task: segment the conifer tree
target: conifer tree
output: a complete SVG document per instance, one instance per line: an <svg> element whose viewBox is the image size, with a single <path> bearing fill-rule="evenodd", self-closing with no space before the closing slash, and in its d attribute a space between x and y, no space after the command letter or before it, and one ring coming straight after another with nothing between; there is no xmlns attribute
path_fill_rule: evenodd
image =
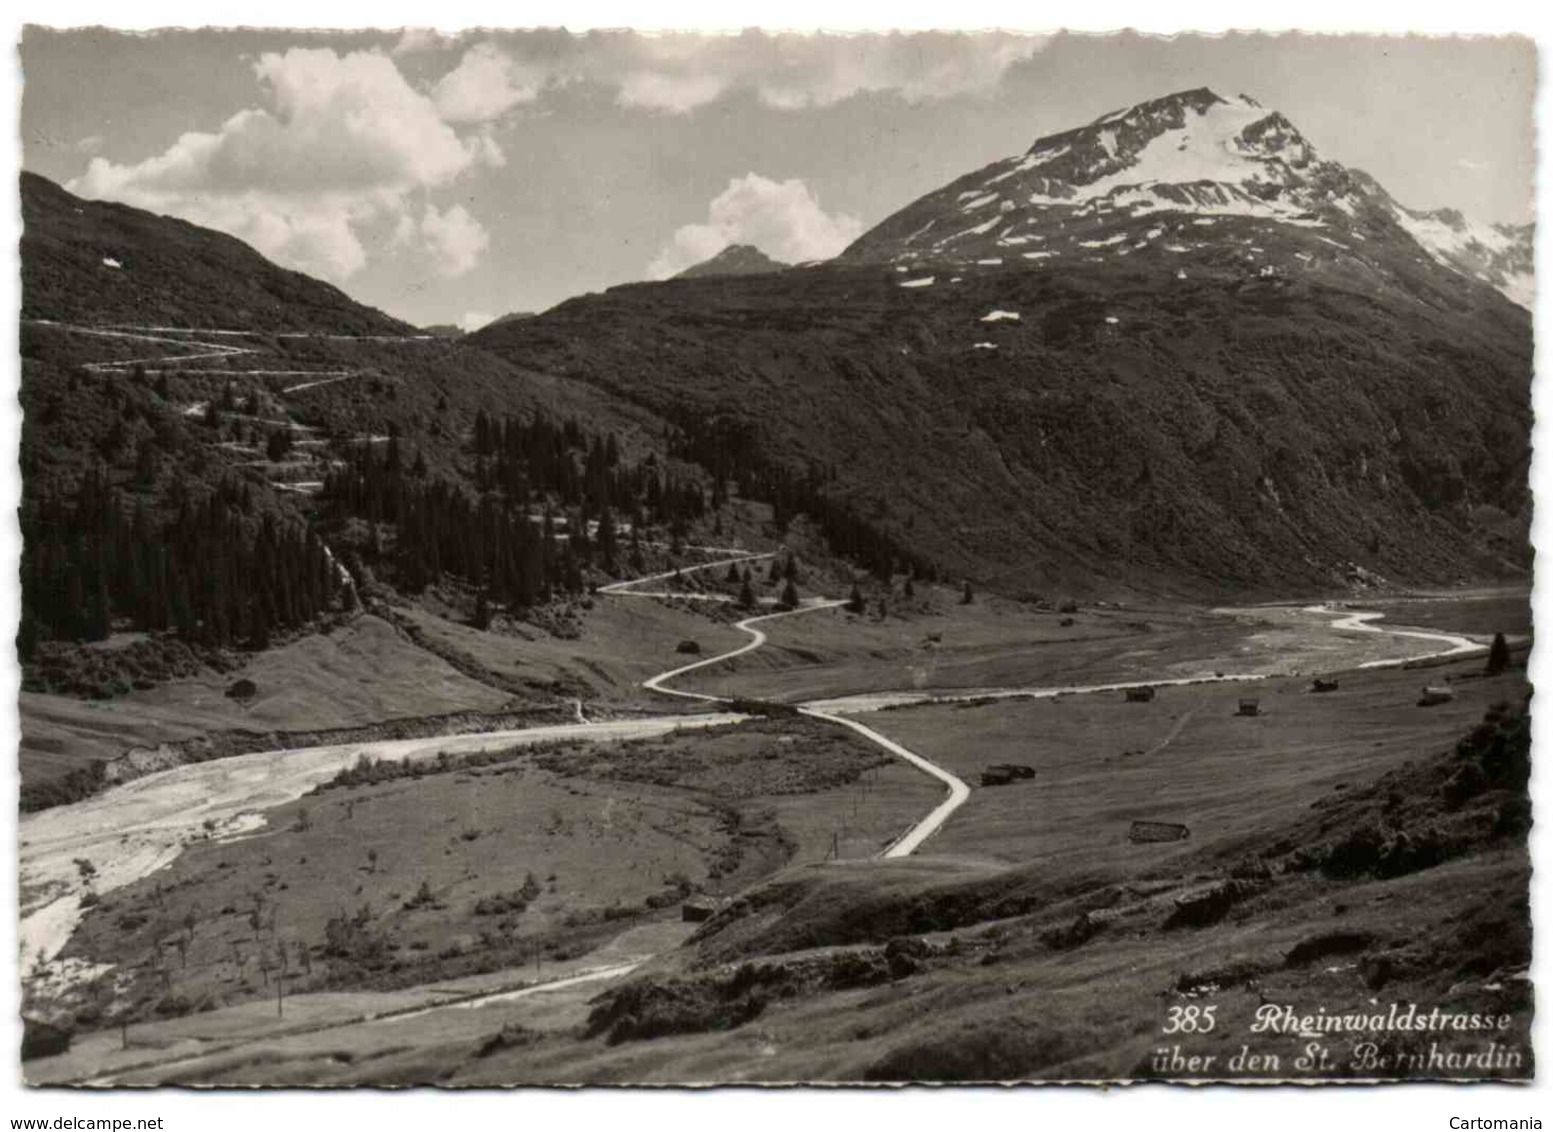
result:
<svg viewBox="0 0 1553 1132"><path fill-rule="evenodd" d="M1495 633L1488 655L1485 671L1487 675L1499 675L1508 669L1510 662L1510 654L1506 639L1503 632Z"/></svg>
<svg viewBox="0 0 1553 1132"><path fill-rule="evenodd" d="M784 586L781 597L781 605L786 608L791 609L796 608L799 603L799 596L795 585L793 581L787 580Z"/></svg>

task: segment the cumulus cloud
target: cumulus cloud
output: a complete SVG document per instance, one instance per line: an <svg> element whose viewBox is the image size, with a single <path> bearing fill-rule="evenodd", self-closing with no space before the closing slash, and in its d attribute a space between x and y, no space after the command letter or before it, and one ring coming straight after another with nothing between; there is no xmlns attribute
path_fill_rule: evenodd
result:
<svg viewBox="0 0 1553 1132"><path fill-rule="evenodd" d="M275 260L339 281L355 274L368 260L359 234L366 224L403 217L412 195L449 184L480 163L497 163L502 155L489 136L462 140L429 99L411 88L388 57L374 50L339 55L328 49L295 49L261 55L254 65L265 105L239 111L213 133L187 132L161 154L124 166L99 157L67 187L84 196L119 200L232 232Z"/></svg>
<svg viewBox="0 0 1553 1132"><path fill-rule="evenodd" d="M441 213L433 206L427 205L420 224L420 232L438 272L445 277L455 277L471 271L489 244L489 237L480 223L461 205L454 205Z"/></svg>
<svg viewBox="0 0 1553 1132"><path fill-rule="evenodd" d="M1034 55L1047 41L1041 37L1003 33L910 33L838 35L769 34L752 30L736 36L607 32L558 39L552 34L517 35L483 41L466 50L456 67L437 84L434 97L451 121L489 121L516 105L534 101L544 89L585 82L613 89L616 101L623 106L683 114L734 91L749 91L767 105L790 110L831 105L862 93L892 92L912 103L993 91L1011 66Z"/></svg>
<svg viewBox="0 0 1553 1132"><path fill-rule="evenodd" d="M724 90L749 89L766 105L789 110L831 105L862 93L892 92L913 103L966 94L985 95L994 89L1011 66L1032 56L1045 42L1037 37L1002 34L891 33L846 36L750 33L721 40L688 36L638 37L635 48L640 68L626 75L638 81L621 85L620 101L673 112L684 112L717 98ZM653 76L655 83L641 82L642 75Z"/></svg>
<svg viewBox="0 0 1553 1132"><path fill-rule="evenodd" d="M438 81L433 89L432 96L438 110L446 121L463 123L488 121L498 117L514 105L533 101L551 77L545 67L526 63L498 49L493 43L479 43L465 51L458 65Z"/></svg>
<svg viewBox="0 0 1553 1132"><path fill-rule="evenodd" d="M402 32L400 39L390 53L396 57L420 54L444 48L451 42L450 38L431 28L405 27Z"/></svg>
<svg viewBox="0 0 1553 1132"><path fill-rule="evenodd" d="M802 179L775 181L752 172L730 181L728 187L709 203L707 222L687 225L677 230L648 267L651 278L665 279L714 255L732 244L751 244L778 261L790 263L834 257L862 233L862 224L856 217L827 214Z"/></svg>

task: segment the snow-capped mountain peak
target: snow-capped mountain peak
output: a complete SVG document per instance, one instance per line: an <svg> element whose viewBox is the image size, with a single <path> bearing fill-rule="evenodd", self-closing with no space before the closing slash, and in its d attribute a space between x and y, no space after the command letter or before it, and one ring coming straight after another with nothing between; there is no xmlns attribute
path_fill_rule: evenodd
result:
<svg viewBox="0 0 1553 1132"><path fill-rule="evenodd" d="M901 264L946 262L960 268L1039 263L1044 270L1059 267L1063 256L1130 255L1157 241L1179 255L1210 244L1202 227L1219 218L1241 218L1319 233L1329 246L1363 249L1372 241L1410 238L1417 254L1496 287L1516 302L1530 304L1530 231L1474 225L1450 211L1416 213L1396 203L1373 178L1323 158L1287 117L1243 94L1227 99L1204 87L1158 98L1101 116L1086 125L1040 138L1025 152L994 163L928 195L865 234L844 253L844 258ZM1255 265L1264 278L1268 263Z"/></svg>

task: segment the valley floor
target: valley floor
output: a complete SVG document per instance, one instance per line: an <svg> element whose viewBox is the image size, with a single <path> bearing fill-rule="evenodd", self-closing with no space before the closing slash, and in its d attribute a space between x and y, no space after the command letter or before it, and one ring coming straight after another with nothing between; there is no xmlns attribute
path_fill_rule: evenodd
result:
<svg viewBox="0 0 1553 1132"><path fill-rule="evenodd" d="M816 703L863 723L972 787L936 833L905 861L877 859L943 798L942 786L861 736L797 716L743 717L717 709L633 720L258 753L162 770L87 801L29 816L22 824L23 923L34 1004L72 1004L81 1032L68 1055L28 1063L28 1080L237 1083L797 1080L956 1076L1143 1076L1163 1002L1195 990L1182 973L1247 963L1258 973L1214 986L1273 984L1304 1002L1351 999L1360 962L1276 964L1334 914L1360 925L1336 951L1364 960L1417 932L1426 913L1458 923L1484 891L1524 900L1524 854L1509 844L1440 864L1424 898L1415 876L1372 878L1373 896L1347 898L1309 874L1244 893L1244 907L1197 930L1160 931L1159 922L1193 886L1212 885L1317 805L1455 742L1493 705L1525 695L1520 673L1481 680L1482 653L1425 668L1361 667L1482 644L1501 626L1516 631L1514 599L1430 603L1426 638L1339 627L1338 615L1297 606L1225 611L1091 609L1063 616L989 600L962 607L941 591L884 620L821 607L769 623L767 645L677 678L672 686L711 696ZM596 677L622 688L687 661L674 645L694 637L710 657L749 638L679 601L609 596L588 620L590 644L526 642L425 622L493 667L575 663L597 647ZM1015 1033L1016 1061L957 1062L949 1046L983 1043ZM1136 845L1127 838L1133 820L1185 823L1190 841ZM425 769L330 787L364 755ZM1477 980L1517 996L1513 930L1503 958ZM1461 997L1471 989L1423 962L1412 965L1420 988ZM999 762L1029 764L1035 779L982 788L981 771ZM680 921L680 904L690 896L724 909L702 929ZM1416 707L1417 687L1450 680L1457 698L1437 709ZM1129 703L1118 690L1073 691L1140 682L1161 684L1152 702ZM737 970L764 987L757 1005L725 982ZM1310 694L1314 673L1342 673L1337 693ZM1257 716L1235 714L1242 696L1259 699Z"/></svg>

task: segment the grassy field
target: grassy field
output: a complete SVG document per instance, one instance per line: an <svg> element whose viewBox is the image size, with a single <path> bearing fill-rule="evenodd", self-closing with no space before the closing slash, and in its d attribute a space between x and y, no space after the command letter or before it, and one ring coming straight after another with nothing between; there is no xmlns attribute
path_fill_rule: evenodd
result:
<svg viewBox="0 0 1553 1132"><path fill-rule="evenodd" d="M1438 744L1449 744L1494 702L1515 698L1523 680L1519 672L1492 679L1462 679L1481 672L1482 660L1469 660L1423 673L1401 669L1343 673L1338 692L1313 694L1306 680L1272 680L1254 686L1212 685L1161 688L1151 703L1125 703L1122 693L895 709L862 717L871 725L973 784L972 797L922 853L983 856L1006 862L1041 861L1060 867L1112 866L1142 872L1203 845L1233 840L1297 813L1318 793L1369 777ZM1125 837L1133 819L1188 824L1192 839L1177 846L1133 845ZM984 766L1007 762L1029 764L1037 770L1036 780L995 787L977 787ZM1416 707L1419 687L1450 678L1458 689L1455 702L1430 708ZM1236 716L1239 698L1258 698L1261 714L1253 718Z"/></svg>
<svg viewBox="0 0 1553 1132"><path fill-rule="evenodd" d="M698 737L541 755L462 784L457 774L380 787L383 821L398 852L425 870L427 838L456 838L446 825L419 832L408 807L453 814L456 794L430 807L428 790L469 790L507 814L522 794L553 799L578 837L602 837L601 814L658 793L708 801L733 793L776 812L794 864L760 885L743 872L726 887L741 894L726 912L628 977L414 1017L274 1038L249 1006L135 1027L141 1051L112 1052L108 1037L85 1036L76 1070L116 1058L187 1059L126 1073L123 1080L221 1083L737 1081L1290 1076L1306 1042L1288 1033L1248 1043L1280 1064L1235 1062L1257 1007L1270 1002L1332 1013L1402 1004L1511 1016L1499 1043L1523 1059L1494 1071L1513 1078L1529 1072L1526 891L1529 867L1521 834L1505 821L1515 795L1489 782L1476 800L1452 801L1463 752L1499 746L1460 742L1490 705L1524 696L1520 671L1485 680L1473 660L1427 670L1431 684L1450 678L1459 697L1441 708L1414 706L1421 671L1344 673L1339 691L1315 696L1292 680L1259 687L1262 715L1234 716L1235 688L1163 689L1152 704L1127 704L1111 694L872 712L868 723L966 776L990 760L1035 764L1035 782L979 790L916 859L805 864L836 824L887 792L862 790L877 756L807 722L768 721ZM1172 1007L1212 1005L1226 1022L1218 1032L1166 1042L1160 1033ZM1173 845L1130 845L1124 834L1133 817L1186 821L1193 837ZM502 850L510 871L555 869L563 892L575 870L521 840ZM432 886L448 911L393 912L407 946L439 919L474 921ZM677 849L643 873L618 866L643 857L622 843L596 883L651 882ZM299 1018L335 1019L367 1000L299 995ZM394 1001L421 1005L455 973L437 965ZM378 884L354 836L338 884ZM1326 1076L1358 1075L1354 1040L1332 1040ZM210 850L270 855L294 830ZM619 941L555 967L564 973L629 951ZM1379 816L1386 855L1352 856ZM1158 1060L1173 1049L1201 1059L1191 1071ZM256 1039L215 1050L205 1031ZM1424 1047L1407 1038L1381 1050L1421 1057ZM1456 1036L1449 1049L1479 1053L1487 1043ZM550 917L547 891L523 917ZM257 860L240 888L269 881ZM592 840L560 850L584 860ZM165 872L163 901L181 898Z"/></svg>
<svg viewBox="0 0 1553 1132"><path fill-rule="evenodd" d="M1516 777L1460 789L1465 761L1499 751L1505 729L1470 727L1484 713L1462 710L1467 719L1437 715L1406 752L1343 762L1340 777L1298 776L1240 797L1238 810L1261 819L1258 829L1228 828L1168 850L1140 845L1132 862L1105 852L1104 824L1088 837L1070 827L1068 841L1087 840L1100 854L1035 853L1024 866L999 868L952 855L782 876L747 895L744 913L709 926L682 949L544 1031L528 1047L479 1056L453 1046L420 1054L454 1082L1093 1079L1099 1078L1526 1077L1531 1073L1526 828L1505 816L1517 805ZM1297 1014L1385 1013L1392 1004L1507 1019L1502 1031L1335 1035L1317 1042L1327 1059L1301 1065L1315 1033L1251 1033L1260 1008L1289 1004ZM1165 1036L1172 1012L1212 1005L1222 1023L1212 1032ZM1506 679L1482 685L1482 695L1518 701L1525 685ZM1434 1052L1500 1058L1488 1065L1430 1063ZM969 805L954 821L980 824ZM626 1020L612 1003L635 1004ZM932 846L948 848L948 830Z"/></svg>
<svg viewBox="0 0 1553 1132"><path fill-rule="evenodd" d="M449 1083L1150 1076L1164 1010L1213 998L1237 1026L1265 999L1357 1009L1383 984L1393 997L1515 1012L1514 1042L1522 1042L1526 984L1511 979L1524 950L1525 854L1504 838L1407 875L1331 876L1287 863L1360 821L1339 811L1376 781L1445 756L1490 706L1524 696L1523 671L1485 679L1480 656L1418 670L1342 671L1338 692L1313 694L1304 675L1241 685L1164 687L1146 704L1113 693L903 707L862 716L870 725L972 783L972 797L914 859L882 863L871 858L941 799L941 788L849 734L809 719L773 717L701 733L574 747L336 789L269 811L267 828L234 841L196 843L156 876L108 894L87 915L65 957L119 967L78 1010L80 1060L39 1069L58 1080L146 1060L127 1080L248 1083L434 1081ZM886 616L821 613L771 624L771 647L699 678L722 693L794 696L894 686L925 657L934 687L1094 681L1202 664L1205 648L1263 663L1306 641L1314 658L1367 657L1392 643L1374 634L1337 635L1280 614L1234 618L1108 607L1061 615L991 598L963 606L943 589ZM420 630L479 665L523 681L577 680L622 704L640 678L684 659L673 646L688 637L709 656L747 639L724 623L650 599L599 599L577 643L536 633L480 633L418 611ZM545 977L647 959L637 974L393 1022L353 1024L353 1016L434 1004L453 994L522 986L538 953ZM1185 931L1172 920L1181 902L1240 875L1271 859L1227 914ZM282 1036L258 1005L272 990L283 943L297 1026ZM697 891L734 903L681 947L678 904ZM136 1002L139 1055L101 1035L108 999ZM1184 822L1189 841L1135 846L1126 836L1132 820ZM1035 780L981 788L980 770L999 761L1032 765ZM1452 683L1457 699L1432 709L1415 705L1421 684ZM1190 1046L1222 1064L1237 1050L1228 1031ZM1463 629L1454 612L1429 604L1440 629ZM1255 718L1235 714L1241 696L1259 699Z"/></svg>
<svg viewBox="0 0 1553 1132"><path fill-rule="evenodd" d="M969 605L961 604L956 590L920 585L915 602L892 601L889 615L881 619L873 607L863 616L839 609L766 625L769 641L765 648L686 679L685 686L721 695L757 695L791 702L877 690L980 687L1013 684L1115 680L1145 668L1152 670L1229 648L1248 631L1234 620L1182 609L1084 608L1069 614L993 597L978 597Z"/></svg>
<svg viewBox="0 0 1553 1132"><path fill-rule="evenodd" d="M151 746L217 730L323 730L467 710L494 711L519 701L544 704L558 695L671 711L673 703L640 691L637 682L685 659L674 650L681 641L695 640L707 655L743 643L748 637L688 607L671 608L655 600L600 598L582 620L579 639L566 639L521 623L502 633L480 632L417 607L400 607L395 611L424 633L433 648L422 647L381 617L365 614L332 633L315 634L253 656L241 669L181 679L105 701L29 692L20 693L22 777L28 782L58 777L95 759L111 759L134 746ZM258 693L244 702L224 694L239 679L253 680ZM445 650L469 662L456 667L435 650ZM476 677L487 669L506 685L495 686Z"/></svg>
<svg viewBox="0 0 1553 1132"><path fill-rule="evenodd" d="M389 718L499 708L512 697L463 675L436 656L412 644L381 619L367 615L330 634L315 634L254 656L246 666L234 672L183 679L104 702L22 691L19 699L22 735L20 765L24 781L57 776L94 759L110 759L132 746L151 746L205 732L230 729L277 730L349 727ZM246 702L226 697L226 689L243 677L254 682L258 693Z"/></svg>
<svg viewBox="0 0 1553 1132"><path fill-rule="evenodd" d="M1529 635L1532 630L1532 612L1529 592L1491 592L1476 594L1433 596L1422 596L1399 601L1357 602L1362 608L1385 612L1387 624L1433 628L1473 635L1490 636L1500 631L1511 637Z"/></svg>
<svg viewBox="0 0 1553 1132"><path fill-rule="evenodd" d="M790 843L792 864L810 864L835 856L844 860L873 857L936 804L943 790L929 779L843 729L805 719L765 721L691 736L682 734L541 757L540 763L559 773L615 782L639 782L709 793L723 799L747 798L770 809ZM726 884L713 891L736 891Z"/></svg>
<svg viewBox="0 0 1553 1132"><path fill-rule="evenodd" d="M665 699L642 692L637 686L641 680L693 658L674 651L682 641L695 641L705 656L728 650L749 640L745 635L685 604L674 608L656 599L598 597L579 624L580 636L569 640L519 625L509 633L482 632L409 606L399 611L441 646L455 648L501 676L538 684L560 681L585 697L629 701L664 710Z"/></svg>
<svg viewBox="0 0 1553 1132"><path fill-rule="evenodd" d="M81 923L67 953L118 964L134 973L147 1015L262 995L271 978L262 968L284 946L296 989L362 986L401 986L488 968L518 965L538 942L553 957L591 948L605 924L642 915L646 898L700 888L729 845L726 814L676 792L644 787L629 790L562 780L523 761L309 797L271 812L269 829L246 838L191 846L167 871L104 896ZM349 920L355 931L340 934L329 922ZM768 869L784 859L773 841Z"/></svg>
<svg viewBox="0 0 1553 1132"><path fill-rule="evenodd" d="M284 952L288 987L296 993L416 986L505 969L523 970L537 950L548 963L588 955L629 926L677 917L680 903L690 894L731 895L787 864L874 853L935 803L938 792L925 778L892 764L875 748L843 730L808 720L768 720L655 742L560 746L514 755L441 760L342 775L339 784L270 811L265 829L232 840L192 842L170 867L95 900L67 948L65 959L116 965L120 973L85 995L79 1021L87 1028L102 1024L108 1002L132 1003L135 1018L177 1015L270 994Z"/></svg>

